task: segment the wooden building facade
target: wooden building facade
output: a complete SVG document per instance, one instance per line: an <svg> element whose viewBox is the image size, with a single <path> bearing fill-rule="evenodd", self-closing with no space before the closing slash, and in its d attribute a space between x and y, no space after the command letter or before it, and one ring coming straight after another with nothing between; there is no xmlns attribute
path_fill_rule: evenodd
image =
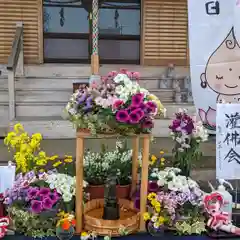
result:
<svg viewBox="0 0 240 240"><path fill-rule="evenodd" d="M180 66L188 66L188 25L187 0L99 0L99 48L100 63L107 64L113 63L130 64L140 64L148 66L164 66L170 63ZM26 64L59 63L90 63L91 55L91 10L92 8L90 0L38 0L0 0L0 64L6 64L10 53L17 22L23 22L24 28L24 60Z"/></svg>

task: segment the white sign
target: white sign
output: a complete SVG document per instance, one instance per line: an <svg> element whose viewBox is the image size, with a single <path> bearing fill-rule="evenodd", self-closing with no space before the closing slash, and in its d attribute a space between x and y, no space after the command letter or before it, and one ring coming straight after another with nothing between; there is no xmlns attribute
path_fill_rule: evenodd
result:
<svg viewBox="0 0 240 240"><path fill-rule="evenodd" d="M0 166L0 193L3 193L8 189L13 187L15 179L15 175L16 167L12 165L8 165L10 166Z"/></svg>
<svg viewBox="0 0 240 240"><path fill-rule="evenodd" d="M240 104L217 104L216 131L216 175L217 179L240 179L240 113L239 108L240 110Z"/></svg>
<svg viewBox="0 0 240 240"><path fill-rule="evenodd" d="M189 37L190 64L192 87L194 102L200 117L204 123L205 127L211 130L215 130L216 122L216 102L231 102L233 103L240 102L240 27L240 0L188 0Z"/></svg>

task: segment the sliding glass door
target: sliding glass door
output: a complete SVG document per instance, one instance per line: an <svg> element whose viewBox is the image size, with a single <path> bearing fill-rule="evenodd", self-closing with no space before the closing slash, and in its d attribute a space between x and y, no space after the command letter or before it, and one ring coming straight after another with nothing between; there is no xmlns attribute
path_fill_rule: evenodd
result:
<svg viewBox="0 0 240 240"><path fill-rule="evenodd" d="M47 63L90 63L91 49L91 20L92 0L44 0L43 10L44 14L44 61ZM100 0L99 5L99 47L100 63L105 63L114 64L121 63L139 64L140 28L140 0Z"/></svg>

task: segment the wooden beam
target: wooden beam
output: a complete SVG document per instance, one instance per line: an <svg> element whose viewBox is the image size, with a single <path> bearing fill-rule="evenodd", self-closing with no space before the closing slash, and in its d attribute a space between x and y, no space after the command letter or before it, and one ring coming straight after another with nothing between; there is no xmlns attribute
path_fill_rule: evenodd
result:
<svg viewBox="0 0 240 240"><path fill-rule="evenodd" d="M140 49L140 64L143 65L144 65L145 48L145 20L144 22L145 16L145 9L144 4L145 6L145 0L141 0L141 22L140 20L141 24L141 32Z"/></svg>
<svg viewBox="0 0 240 240"><path fill-rule="evenodd" d="M43 52L43 0L35 0L38 1L38 53L39 63L43 63L43 57L44 59Z"/></svg>

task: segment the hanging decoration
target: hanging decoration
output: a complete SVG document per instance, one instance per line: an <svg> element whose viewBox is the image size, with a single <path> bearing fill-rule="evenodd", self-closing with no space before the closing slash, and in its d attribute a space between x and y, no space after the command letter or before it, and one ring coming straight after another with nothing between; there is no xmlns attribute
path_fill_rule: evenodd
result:
<svg viewBox="0 0 240 240"><path fill-rule="evenodd" d="M62 6L60 12L59 10L60 18L60 26L63 27L65 22L64 9Z"/></svg>
<svg viewBox="0 0 240 240"><path fill-rule="evenodd" d="M115 28L118 28L119 26L118 19L119 21L119 14L117 8L115 11L115 18L114 16L115 24Z"/></svg>
<svg viewBox="0 0 240 240"><path fill-rule="evenodd" d="M92 55L93 55L97 56L98 54L98 37L99 33L98 28L98 19L99 11L98 0L93 0L92 5L92 9L93 13L92 14Z"/></svg>

